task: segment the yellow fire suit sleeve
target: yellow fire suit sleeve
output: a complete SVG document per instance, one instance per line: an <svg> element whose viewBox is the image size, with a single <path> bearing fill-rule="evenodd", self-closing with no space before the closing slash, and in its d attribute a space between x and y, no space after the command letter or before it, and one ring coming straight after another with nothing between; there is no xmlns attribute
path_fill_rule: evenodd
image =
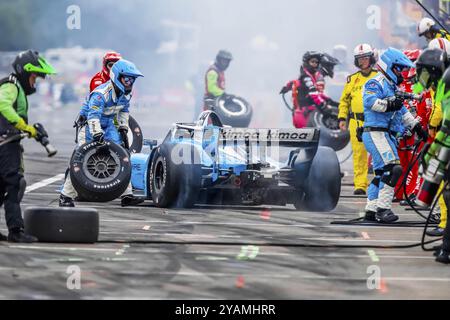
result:
<svg viewBox="0 0 450 320"><path fill-rule="evenodd" d="M217 72L213 70L210 70L207 74L206 76L207 82L208 93L214 96L215 97L221 96L225 91L218 87L217 82L218 84L218 78L219 76Z"/></svg>

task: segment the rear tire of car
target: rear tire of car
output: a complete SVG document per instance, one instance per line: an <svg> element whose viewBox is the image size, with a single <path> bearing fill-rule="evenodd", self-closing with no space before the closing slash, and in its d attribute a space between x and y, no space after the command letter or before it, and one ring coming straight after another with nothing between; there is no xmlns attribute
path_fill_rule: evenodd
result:
<svg viewBox="0 0 450 320"><path fill-rule="evenodd" d="M314 127L320 129L320 146L329 147L336 151L342 150L347 146L350 141L350 136L349 131L341 131L338 126L338 120L337 116L333 115L328 115L324 116L321 112L315 111L310 114L308 123L308 127Z"/></svg>
<svg viewBox="0 0 450 320"><path fill-rule="evenodd" d="M70 175L72 183L80 198L86 201L95 202L106 202L111 201L121 196L126 190L131 178L131 164L129 154L124 148L112 142L107 141L103 146L96 142L87 143L79 147L73 154L70 164ZM99 147L104 148L105 151L100 152Z"/></svg>
<svg viewBox="0 0 450 320"><path fill-rule="evenodd" d="M195 147L185 144L162 144L155 152L150 168L149 187L154 204L158 207L165 208L173 207L182 208L191 208L197 201L200 189L201 179L201 166L196 159L199 159ZM186 160L187 156L179 152L190 151L191 163L174 163L173 157L178 155L182 159Z"/></svg>
<svg viewBox="0 0 450 320"><path fill-rule="evenodd" d="M235 97L232 101L232 103L225 103L225 98L221 97L216 100L214 110L218 115L220 119L224 125L228 125L232 127L240 127L244 128L248 127L251 121L253 112L252 107L247 101L240 97Z"/></svg>
<svg viewBox="0 0 450 320"><path fill-rule="evenodd" d="M341 187L340 165L335 151L328 147L319 147L311 165L307 180L303 188L296 191L296 200L293 205L299 210L304 210L320 212L325 212L333 210L336 206L340 197Z"/></svg>
<svg viewBox="0 0 450 320"><path fill-rule="evenodd" d="M171 159L171 149L168 144L163 144L156 149L153 156L150 168L149 183L149 188L153 202L158 207L164 208L171 207L176 202L179 186L176 180L174 169Z"/></svg>
<svg viewBox="0 0 450 320"><path fill-rule="evenodd" d="M32 235L38 238L40 242L71 243L94 243L98 241L99 231L99 216L97 210L88 208L58 208L36 207L30 207L25 210L24 215L25 233Z"/></svg>

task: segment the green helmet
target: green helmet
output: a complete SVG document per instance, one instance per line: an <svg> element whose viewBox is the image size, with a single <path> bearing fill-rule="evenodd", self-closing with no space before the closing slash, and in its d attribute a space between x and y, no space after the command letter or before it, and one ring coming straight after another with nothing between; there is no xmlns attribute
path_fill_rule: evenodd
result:
<svg viewBox="0 0 450 320"><path fill-rule="evenodd" d="M29 80L30 74L34 74L45 79L46 75L56 74L56 71L37 51L29 50L20 53L15 59L12 65L16 75L22 87L27 95L33 94L36 90L35 88L30 86Z"/></svg>

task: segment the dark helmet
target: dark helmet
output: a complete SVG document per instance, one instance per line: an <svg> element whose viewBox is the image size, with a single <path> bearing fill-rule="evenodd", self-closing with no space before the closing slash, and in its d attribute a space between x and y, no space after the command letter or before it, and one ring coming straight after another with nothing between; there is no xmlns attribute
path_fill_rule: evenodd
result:
<svg viewBox="0 0 450 320"><path fill-rule="evenodd" d="M26 95L33 94L37 89L31 86L29 81L31 74L35 74L41 78L45 78L49 74L56 74L55 69L36 51L29 50L20 53L15 59L12 65L15 73L18 79L21 86L24 90Z"/></svg>
<svg viewBox="0 0 450 320"><path fill-rule="evenodd" d="M323 54L317 51L307 51L303 56L302 61L303 59L303 67L309 70L310 71L315 72L319 69L315 68L314 68L309 65L309 61L314 58L318 59L320 64L320 62Z"/></svg>
<svg viewBox="0 0 450 320"><path fill-rule="evenodd" d="M425 49L416 62L417 76L417 80L423 87L428 89L432 86L437 87L439 80L441 79L446 68L446 54L443 50L437 49Z"/></svg>
<svg viewBox="0 0 450 320"><path fill-rule="evenodd" d="M220 50L216 56L216 62L215 62L217 66L220 70L225 71L228 67L230 63L231 60L233 60L233 58L232 54L228 51L224 50Z"/></svg>
<svg viewBox="0 0 450 320"><path fill-rule="evenodd" d="M304 63L310 62L308 61L314 58L316 58L320 61L322 57L322 53L321 53L317 51L307 51L303 56L302 60L303 60Z"/></svg>
<svg viewBox="0 0 450 320"><path fill-rule="evenodd" d="M325 52L320 60L320 70L323 75L332 78L334 77L334 67L339 64L341 64L339 60L326 53Z"/></svg>

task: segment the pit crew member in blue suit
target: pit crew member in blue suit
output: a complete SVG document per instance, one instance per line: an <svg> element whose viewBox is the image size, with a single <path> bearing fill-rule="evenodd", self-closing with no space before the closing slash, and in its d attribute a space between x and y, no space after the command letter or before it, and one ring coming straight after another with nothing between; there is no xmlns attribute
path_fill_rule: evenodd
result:
<svg viewBox="0 0 450 320"><path fill-rule="evenodd" d="M81 145L94 141L111 141L117 144L121 144L122 140L121 135L125 136L128 131L129 107L133 85L135 81L138 77L143 77L143 75L132 62L122 59L114 64L110 72L110 80L99 86L90 94L88 99L83 106L80 114L87 119L87 125L82 128L78 136L78 144ZM59 202L60 207L74 207L74 200L77 196L77 193L73 186L69 176L68 176L61 191ZM134 205L143 201L133 196L130 181L130 184L122 197L121 202L122 206ZM114 123L114 118L117 117L119 128L117 129Z"/></svg>
<svg viewBox="0 0 450 320"><path fill-rule="evenodd" d="M402 174L402 170L397 151L397 138L408 129L417 134L421 139L426 140L427 134L420 124L419 120L415 118L404 105L404 99L395 94L403 80L401 73L415 66L402 52L394 48L390 48L381 55L378 65L379 73L365 84L363 95L364 115L365 119L362 137L365 147L372 157L375 176L369 186L365 220L376 221L383 223L392 223L398 220L398 216L393 213L392 204L395 186Z"/></svg>

